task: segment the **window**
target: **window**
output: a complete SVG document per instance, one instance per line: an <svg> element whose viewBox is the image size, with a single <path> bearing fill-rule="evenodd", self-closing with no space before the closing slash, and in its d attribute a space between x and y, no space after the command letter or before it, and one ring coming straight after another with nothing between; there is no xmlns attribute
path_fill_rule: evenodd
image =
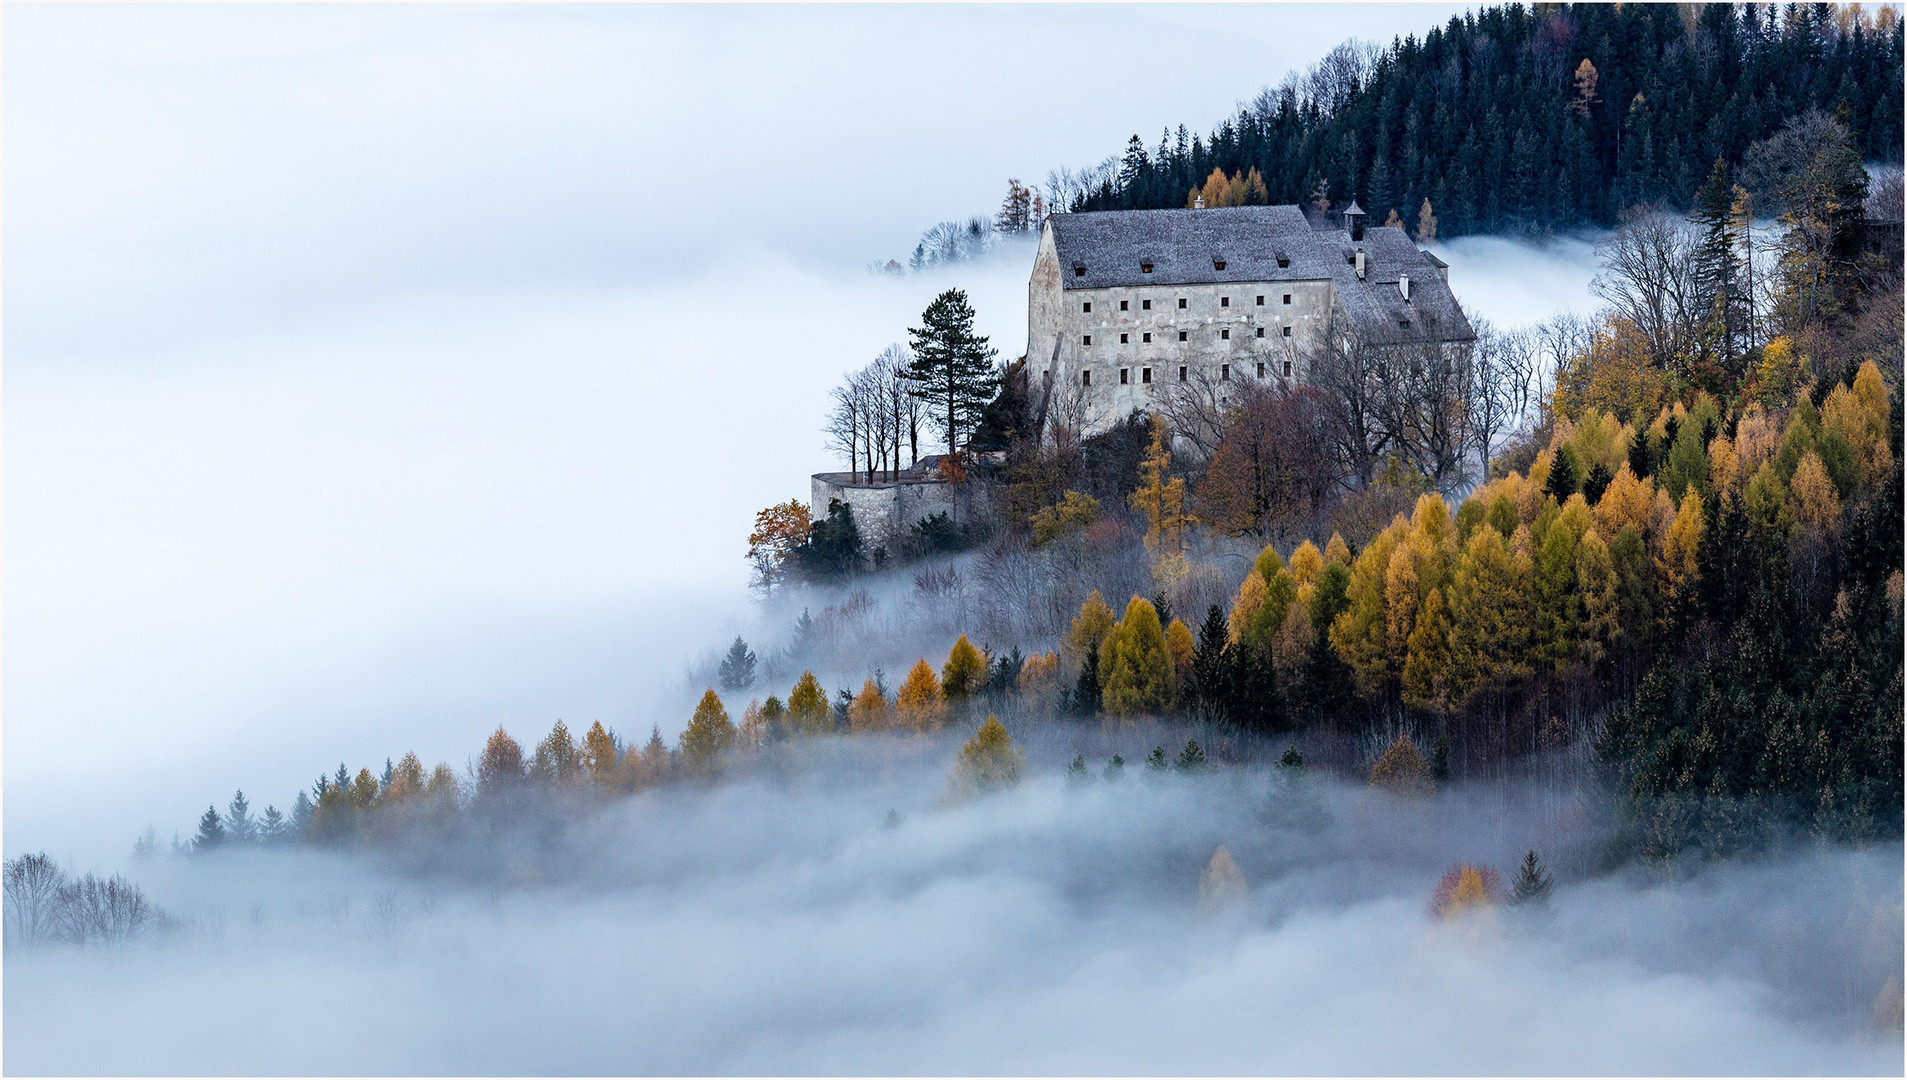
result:
<svg viewBox="0 0 1907 1080"><path fill-rule="evenodd" d="M1226 267L1226 261L1222 259L1215 259L1213 263L1215 271L1223 271Z"/></svg>
<svg viewBox="0 0 1907 1080"><path fill-rule="evenodd" d="M1142 310L1151 310L1152 302L1149 298L1142 300Z"/></svg>
<svg viewBox="0 0 1907 1080"><path fill-rule="evenodd" d="M1091 386L1091 370L1082 370L1081 373L1083 386Z"/></svg>
<svg viewBox="0 0 1907 1080"><path fill-rule="evenodd" d="M1089 301L1083 302L1082 311L1086 313L1090 313L1092 309L1092 303Z"/></svg>
<svg viewBox="0 0 1907 1080"><path fill-rule="evenodd" d="M1257 378L1262 379L1265 377L1265 366L1263 362L1259 362L1257 365Z"/></svg>
<svg viewBox="0 0 1907 1080"><path fill-rule="evenodd" d="M1178 340L1182 342L1187 341L1188 337L1187 332L1182 330L1178 332Z"/></svg>
<svg viewBox="0 0 1907 1080"><path fill-rule="evenodd" d="M1289 306L1292 302L1292 294L1283 294L1282 303Z"/></svg>
<svg viewBox="0 0 1907 1080"><path fill-rule="evenodd" d="M1075 264L1074 270L1076 277L1083 277L1086 273L1086 266L1079 264Z"/></svg>
<svg viewBox="0 0 1907 1080"><path fill-rule="evenodd" d="M1255 330L1255 337L1260 338L1264 337L1264 327L1257 327Z"/></svg>
<svg viewBox="0 0 1907 1080"><path fill-rule="evenodd" d="M1121 344L1127 344L1129 341L1129 334L1125 333L1120 333L1119 338Z"/></svg>
<svg viewBox="0 0 1907 1080"><path fill-rule="evenodd" d="M1282 328L1282 336L1286 338L1291 337L1291 327L1286 326Z"/></svg>
<svg viewBox="0 0 1907 1080"><path fill-rule="evenodd" d="M1120 368L1120 384L1125 385L1129 383L1129 370L1125 368Z"/></svg>
<svg viewBox="0 0 1907 1080"><path fill-rule="evenodd" d="M1230 364L1221 364L1221 381L1228 381L1230 377Z"/></svg>
<svg viewBox="0 0 1907 1080"><path fill-rule="evenodd" d="M1150 385L1152 373L1150 367L1142 368L1142 383Z"/></svg>
<svg viewBox="0 0 1907 1080"><path fill-rule="evenodd" d="M1289 259L1285 257L1281 257L1276 260L1278 268L1289 268Z"/></svg>
<svg viewBox="0 0 1907 1080"><path fill-rule="evenodd" d="M1256 306L1265 306L1265 297L1262 295L1258 295L1255 300Z"/></svg>
<svg viewBox="0 0 1907 1080"><path fill-rule="evenodd" d="M1229 308L1229 297L1221 297L1221 308Z"/></svg>
<svg viewBox="0 0 1907 1080"><path fill-rule="evenodd" d="M1187 381L1187 376L1188 368L1184 365L1179 366L1179 381L1183 383Z"/></svg>
<svg viewBox="0 0 1907 1080"><path fill-rule="evenodd" d="M1142 261L1141 266L1142 273L1150 274L1153 270L1153 264L1148 261Z"/></svg>
<svg viewBox="0 0 1907 1080"><path fill-rule="evenodd" d="M1229 340L1229 328L1221 329L1221 339L1225 340Z"/></svg>
<svg viewBox="0 0 1907 1080"><path fill-rule="evenodd" d="M1090 334L1086 335L1083 335L1083 345L1088 346L1092 345L1092 338Z"/></svg>
<svg viewBox="0 0 1907 1080"><path fill-rule="evenodd" d="M1152 336L1150 332L1144 332L1142 335L1142 343L1150 343Z"/></svg>
<svg viewBox="0 0 1907 1080"><path fill-rule="evenodd" d="M1186 298L1182 297L1178 298L1177 307L1182 310L1187 309L1188 303Z"/></svg>
<svg viewBox="0 0 1907 1080"><path fill-rule="evenodd" d="M1400 328L1409 328L1411 324L1409 318L1399 319L1399 324Z"/></svg>
<svg viewBox="0 0 1907 1080"><path fill-rule="evenodd" d="M1129 310L1129 300L1120 300L1120 310L1125 311Z"/></svg>
<svg viewBox="0 0 1907 1080"><path fill-rule="evenodd" d="M1289 359L1288 360L1283 361L1283 375L1288 379L1292 373L1292 363Z"/></svg>

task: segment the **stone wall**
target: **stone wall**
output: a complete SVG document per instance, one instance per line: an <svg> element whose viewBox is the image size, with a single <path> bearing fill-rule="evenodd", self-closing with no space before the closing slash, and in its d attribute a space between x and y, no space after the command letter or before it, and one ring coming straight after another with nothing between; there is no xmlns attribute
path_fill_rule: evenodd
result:
<svg viewBox="0 0 1907 1080"><path fill-rule="evenodd" d="M978 495L978 484L968 484L956 513L954 486L933 478L905 478L898 481L878 480L870 484L849 473L823 473L812 476L811 512L818 521L826 516L830 500L839 500L851 507L865 545L869 548L883 544L894 550L896 540L905 530L923 518L942 512L952 513L960 521L973 509L973 497Z"/></svg>

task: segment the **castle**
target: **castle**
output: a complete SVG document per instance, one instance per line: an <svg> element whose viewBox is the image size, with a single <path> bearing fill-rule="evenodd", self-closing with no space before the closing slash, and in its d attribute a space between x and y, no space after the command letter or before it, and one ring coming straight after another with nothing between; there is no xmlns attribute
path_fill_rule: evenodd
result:
<svg viewBox="0 0 1907 1080"><path fill-rule="evenodd" d="M1363 211L1354 202L1333 222L1312 222L1296 205L1055 214L1044 222L1028 288L1027 371L1039 373L1041 425L1065 424L1083 438L1100 433L1136 410L1151 411L1173 383L1213 383L1223 404L1226 384L1254 380L1303 382L1320 350L1335 337L1375 346L1461 348L1477 339L1448 285L1446 263L1415 245L1401 227L1366 227ZM811 502L817 516L836 498L848 505L869 535L894 535L928 514L959 511L950 486L942 482L931 459L893 479L864 480L854 473L815 474Z"/></svg>
<svg viewBox="0 0 1907 1080"><path fill-rule="evenodd" d="M1401 227L1366 227L1363 211L1353 202L1335 223L1314 223L1295 205L1057 214L1045 222L1028 289L1027 365L1043 378L1049 416L1090 437L1136 410L1151 410L1157 394L1176 382L1307 378L1307 366L1329 334L1376 345L1466 344L1476 337L1447 284L1448 264L1415 246Z"/></svg>

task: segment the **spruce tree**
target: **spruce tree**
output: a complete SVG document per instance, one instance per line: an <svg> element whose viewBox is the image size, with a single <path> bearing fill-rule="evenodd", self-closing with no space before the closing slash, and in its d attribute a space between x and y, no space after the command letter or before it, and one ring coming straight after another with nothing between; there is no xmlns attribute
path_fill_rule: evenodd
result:
<svg viewBox="0 0 1907 1080"><path fill-rule="evenodd" d="M225 822L227 835L230 840L236 843L251 843L257 839L257 823L250 813L249 803L242 790L238 790L228 805L228 812Z"/></svg>
<svg viewBox="0 0 1907 1080"><path fill-rule="evenodd" d="M1512 902L1518 904L1547 901L1553 887L1553 878L1543 870L1534 849L1528 851L1513 885Z"/></svg>
<svg viewBox="0 0 1907 1080"><path fill-rule="evenodd" d="M227 838L225 827L215 807L209 805L207 810L200 820L198 832L192 843L193 850L201 852L209 851L222 846Z"/></svg>
<svg viewBox="0 0 1907 1080"><path fill-rule="evenodd" d="M910 383L910 392L937 412L949 453L959 452L962 436L970 433L979 416L993 398L997 382L991 361L998 351L990 347L986 337L973 334L974 313L964 290L950 289L938 295L922 314L922 326L908 329L914 358L903 376Z"/></svg>
<svg viewBox="0 0 1907 1080"><path fill-rule="evenodd" d="M718 677L723 689L730 692L741 692L753 687L756 675L757 657L739 634L730 647L719 668Z"/></svg>

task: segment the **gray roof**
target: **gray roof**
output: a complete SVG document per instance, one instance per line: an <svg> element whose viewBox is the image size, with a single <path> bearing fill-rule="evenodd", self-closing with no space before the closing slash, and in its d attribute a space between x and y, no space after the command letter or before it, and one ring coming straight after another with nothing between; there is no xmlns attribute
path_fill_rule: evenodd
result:
<svg viewBox="0 0 1907 1080"><path fill-rule="evenodd" d="M1473 340L1475 336L1440 271L1443 263L1417 248L1400 227L1365 227L1363 241L1354 244L1342 228L1316 228L1296 206L1253 206L1205 209L1066 213L1049 217L1065 289L1082 289L1236 282L1332 281L1340 303L1366 339L1378 343L1401 343L1429 338L1447 341ZM1352 262L1357 248L1366 251L1366 277L1359 281ZM1405 303L1398 284L1403 275L1411 279L1411 298Z"/></svg>

